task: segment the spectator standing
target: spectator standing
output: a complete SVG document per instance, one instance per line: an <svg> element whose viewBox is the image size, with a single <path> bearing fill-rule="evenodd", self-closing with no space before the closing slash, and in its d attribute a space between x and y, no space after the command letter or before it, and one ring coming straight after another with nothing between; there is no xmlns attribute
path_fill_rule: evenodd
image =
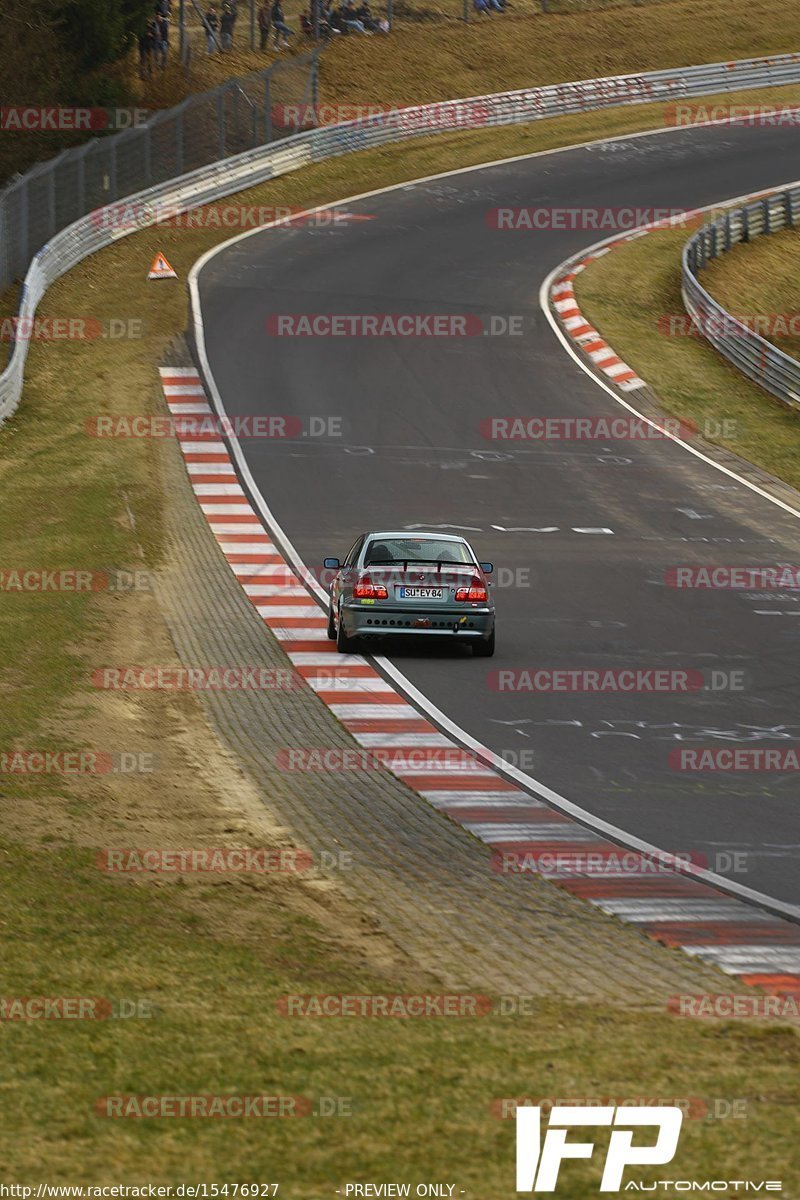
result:
<svg viewBox="0 0 800 1200"><path fill-rule="evenodd" d="M267 46L271 24L270 7L268 3L264 0L258 11L258 25L260 37L260 50L264 51Z"/></svg>
<svg viewBox="0 0 800 1200"><path fill-rule="evenodd" d="M163 69L166 67L167 63L169 48L169 20L164 16L159 14L154 18L155 38L155 55L157 64Z"/></svg>
<svg viewBox="0 0 800 1200"><path fill-rule="evenodd" d="M236 17L235 4L232 0L224 0L222 7L220 26L221 40L222 51L228 51L232 48L233 32Z"/></svg>
<svg viewBox="0 0 800 1200"><path fill-rule="evenodd" d="M156 37L155 20L150 20L139 39L139 73L141 79L151 78L153 59L156 47Z"/></svg>
<svg viewBox="0 0 800 1200"><path fill-rule="evenodd" d="M217 46L217 34L219 27L219 20L215 5L212 2L203 20L204 27L207 39L207 53L213 54Z"/></svg>
<svg viewBox="0 0 800 1200"><path fill-rule="evenodd" d="M270 16L274 32L274 49L278 50L289 45L288 39L292 34L292 32L285 22L281 0L274 0L271 10ZM278 44L281 37L282 39L282 46Z"/></svg>

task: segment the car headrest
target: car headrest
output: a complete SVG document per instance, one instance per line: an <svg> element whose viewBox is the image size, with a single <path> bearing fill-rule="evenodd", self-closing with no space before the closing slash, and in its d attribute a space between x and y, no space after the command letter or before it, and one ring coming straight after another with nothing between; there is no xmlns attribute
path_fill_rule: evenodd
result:
<svg viewBox="0 0 800 1200"><path fill-rule="evenodd" d="M392 554L388 546L382 543L373 543L370 547L366 563L368 565L375 562L390 560L392 559Z"/></svg>

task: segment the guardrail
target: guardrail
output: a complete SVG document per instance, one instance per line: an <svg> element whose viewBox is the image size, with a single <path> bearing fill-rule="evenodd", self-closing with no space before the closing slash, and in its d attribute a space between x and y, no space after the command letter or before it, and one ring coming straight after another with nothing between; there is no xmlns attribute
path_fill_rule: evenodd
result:
<svg viewBox="0 0 800 1200"><path fill-rule="evenodd" d="M0 191L0 291L25 273L35 252L60 230L96 209L221 160L299 132L303 123L294 116L318 104L318 61L324 47L319 46L308 52L279 60L262 71L226 81L211 90L190 96L176 107L155 113L147 120L111 136L95 137L35 167Z"/></svg>
<svg viewBox="0 0 800 1200"><path fill-rule="evenodd" d="M48 286L80 261L122 236L156 222L159 208L182 212L324 159L414 137L467 128L495 127L584 111L800 82L800 53L581 81L436 103L387 112L361 120L316 128L199 168L130 195L117 191L127 207L135 207L142 218L125 229L103 219L109 205L81 216L52 237L33 257L24 280L19 308L21 327L32 319ZM25 336L16 336L7 367L0 376L0 422L13 413L20 401L28 344ZM118 138L125 138L145 152L152 134L147 125L103 140L113 148ZM47 199L54 227L57 219L59 197L51 192ZM19 235L5 218L5 228L0 229L0 241Z"/></svg>
<svg viewBox="0 0 800 1200"><path fill-rule="evenodd" d="M786 354L720 305L699 282L697 276L709 261L730 250L732 246L784 229L800 226L800 185L764 195L741 207L727 211L704 225L684 246L682 254L682 288L684 304L697 330L737 369L791 408L800 409L800 362Z"/></svg>

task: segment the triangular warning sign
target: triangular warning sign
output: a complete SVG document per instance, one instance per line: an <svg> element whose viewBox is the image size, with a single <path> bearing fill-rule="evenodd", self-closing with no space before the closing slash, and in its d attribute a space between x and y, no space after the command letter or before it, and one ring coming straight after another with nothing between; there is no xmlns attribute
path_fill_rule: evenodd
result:
<svg viewBox="0 0 800 1200"><path fill-rule="evenodd" d="M154 260L147 278L150 279L177 278L177 274L173 269L162 252L158 252Z"/></svg>

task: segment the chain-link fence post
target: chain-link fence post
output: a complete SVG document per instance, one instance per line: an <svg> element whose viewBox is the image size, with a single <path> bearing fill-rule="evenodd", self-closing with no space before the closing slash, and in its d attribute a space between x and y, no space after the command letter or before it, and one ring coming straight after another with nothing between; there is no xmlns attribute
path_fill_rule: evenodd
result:
<svg viewBox="0 0 800 1200"><path fill-rule="evenodd" d="M29 260L29 181L24 176L19 185L19 215L20 219L19 230L19 264L26 264Z"/></svg>
<svg viewBox="0 0 800 1200"><path fill-rule="evenodd" d="M221 88L217 94L217 114L218 136L218 158L224 158L226 153L225 126L225 96L224 92Z"/></svg>
<svg viewBox="0 0 800 1200"><path fill-rule="evenodd" d="M179 174L184 172L185 152L184 106L182 105L176 114L175 129L175 143L176 167Z"/></svg>
<svg viewBox="0 0 800 1200"><path fill-rule="evenodd" d="M113 137L108 139L109 149L108 171L109 177L109 187L111 198L116 199L118 194L117 179L117 141Z"/></svg>
<svg viewBox="0 0 800 1200"><path fill-rule="evenodd" d="M48 238L52 237L56 231L56 189L55 191L56 177L55 170L51 169L47 175L47 216Z"/></svg>
<svg viewBox="0 0 800 1200"><path fill-rule="evenodd" d="M185 4L185 0L179 0L179 15L178 19L179 25L179 61L181 65L185 65L186 46Z"/></svg>
<svg viewBox="0 0 800 1200"><path fill-rule="evenodd" d="M269 144L272 140L273 133L271 107L271 87L270 76L272 68L270 68L265 77L264 82L264 104L265 126L265 135L264 140L265 144Z"/></svg>
<svg viewBox="0 0 800 1200"><path fill-rule="evenodd" d="M312 110L314 117L314 122L316 125L317 114L319 110L319 54L317 51L312 60L310 70L310 95Z"/></svg>

